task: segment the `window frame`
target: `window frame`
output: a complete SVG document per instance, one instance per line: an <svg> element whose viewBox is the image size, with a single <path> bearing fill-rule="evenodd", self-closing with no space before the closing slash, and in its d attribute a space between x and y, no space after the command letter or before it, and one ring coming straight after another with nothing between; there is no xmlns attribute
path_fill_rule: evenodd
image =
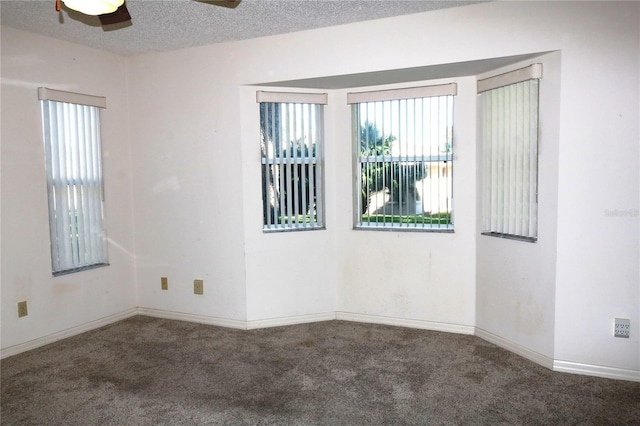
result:
<svg viewBox="0 0 640 426"><path fill-rule="evenodd" d="M48 204L52 276L58 276L109 265L106 229L106 221L104 215L104 183L102 159L102 143L100 135L100 111L106 107L106 98L62 91L42 87L37 90L41 106Z"/></svg>
<svg viewBox="0 0 640 426"><path fill-rule="evenodd" d="M542 77L542 64L536 63L524 67L478 80L479 111L482 147L482 235L535 243L538 239L538 193L540 121L540 81ZM520 95L517 91L522 89L523 104L512 105L504 99L506 88L516 90L516 94L508 93L517 100ZM515 185L510 182L509 194L505 195L505 181L499 177L506 172L516 176ZM487 96L494 95L504 97L490 112L484 108L495 100ZM497 201L501 193L502 202ZM515 164L510 160L515 156ZM502 164L495 165L500 160ZM520 208L523 203L526 207ZM497 118L492 117L497 113Z"/></svg>
<svg viewBox="0 0 640 426"><path fill-rule="evenodd" d="M353 197L353 230L407 231L452 233L455 231L454 218L454 136L455 98L457 94L457 83L448 83L395 89L347 93L347 103L352 106L353 181L354 190ZM399 155L362 155L361 140L361 121L359 114L361 106L371 102L394 102L413 101L414 108L417 100L436 99L440 101L447 96L447 104L450 109L451 119L446 121L445 135L448 152L434 155L425 155L425 141L420 147L420 156L415 151L415 143L413 155L399 153ZM449 202L449 210L445 212L446 224L439 217L436 224L432 215L427 222L422 211L422 220L417 220L418 215L414 210L414 221L405 223L401 205L399 210L398 218L387 221L385 212L383 222L369 220L365 222L361 194L363 190L362 163L383 163L383 174L389 174L385 170L386 163L393 172L395 166L399 172L405 166L414 167L414 173L419 168L428 167L427 178L430 174L433 163L437 172L436 179L439 186L441 178L440 173L443 162L445 169L449 169L444 178L447 192L445 196ZM427 127L422 120L419 125ZM438 205L442 201L438 196ZM405 216L412 216L406 211ZM441 137L437 135L436 140Z"/></svg>
<svg viewBox="0 0 640 426"><path fill-rule="evenodd" d="M324 106L328 105L328 95L324 93L312 93L256 91L256 101L259 105L260 125L261 163L262 232L268 233L306 231L326 229L324 152L325 134ZM283 129L282 123L278 124L278 139L292 139L276 148L269 149L270 144L266 142L263 126L268 126L262 116L263 108L268 109L270 104L279 108L292 108L300 113L298 118L293 112L293 118L287 114L283 119L282 110L277 114L272 114L273 120L286 120L285 127L293 126L293 130ZM266 200L271 189L265 176L273 174L274 169L278 177L279 186L284 185L286 189L280 189L278 198L285 206L285 214L278 215L273 211L277 207ZM294 147L297 136L313 138L312 150L304 143L304 157L301 150ZM301 206L314 210L307 213L300 213ZM304 120L315 121L315 127ZM287 194L294 192L291 200ZM297 183L302 179L306 182L301 184ZM275 124L271 130L275 134ZM303 123L291 123L298 120ZM287 155L290 148L292 153Z"/></svg>

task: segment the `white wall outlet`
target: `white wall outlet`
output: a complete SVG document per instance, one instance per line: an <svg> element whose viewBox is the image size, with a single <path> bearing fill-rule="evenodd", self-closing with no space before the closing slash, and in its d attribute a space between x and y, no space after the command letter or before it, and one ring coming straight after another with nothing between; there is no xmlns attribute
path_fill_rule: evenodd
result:
<svg viewBox="0 0 640 426"><path fill-rule="evenodd" d="M630 338L630 319L619 318L615 318L614 324L614 337Z"/></svg>
<svg viewBox="0 0 640 426"><path fill-rule="evenodd" d="M203 281L204 280L197 279L195 280L194 281L194 294L196 294L200 295L204 294Z"/></svg>
<svg viewBox="0 0 640 426"><path fill-rule="evenodd" d="M20 318L28 315L27 302L28 301L20 301L22 302L18 302L18 317Z"/></svg>

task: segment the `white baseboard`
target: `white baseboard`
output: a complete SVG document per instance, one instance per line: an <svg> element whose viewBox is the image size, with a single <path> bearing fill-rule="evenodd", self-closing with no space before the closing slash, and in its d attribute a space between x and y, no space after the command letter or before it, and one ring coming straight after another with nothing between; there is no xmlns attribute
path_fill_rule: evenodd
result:
<svg viewBox="0 0 640 426"><path fill-rule="evenodd" d="M380 324L461 334L474 335L507 350L554 371L575 374L640 382L640 371L565 361L556 360L504 338L479 328L471 326L401 318L343 312L334 312L246 321L205 316L148 308L134 308L75 327L0 350L0 359L15 355L79 334L111 324L139 314L152 317L192 322L244 330L335 320Z"/></svg>
<svg viewBox="0 0 640 426"><path fill-rule="evenodd" d="M208 316L190 314L164 310L149 308L138 308L137 312L142 315L159 318L176 320L199 323L230 328L246 330L282 326L331 320L335 320L336 316L334 312L296 316L273 318L249 321L228 319Z"/></svg>
<svg viewBox="0 0 640 426"><path fill-rule="evenodd" d="M509 340L484 330L476 327L475 330L475 335L480 338L496 345L502 348L521 356L549 369L553 369L554 361L551 357L546 356Z"/></svg>
<svg viewBox="0 0 640 426"><path fill-rule="evenodd" d="M334 320L336 319L336 312L330 312L326 313L304 315L258 320L247 321L246 326L247 329L255 329L272 327L316 322Z"/></svg>
<svg viewBox="0 0 640 426"><path fill-rule="evenodd" d="M184 313L157 309L149 308L143 308L139 307L137 310L137 314L153 317L198 323L211 325L230 328L246 330L247 329L247 325L246 321L240 320L228 319L208 316Z"/></svg>
<svg viewBox="0 0 640 426"><path fill-rule="evenodd" d="M625 369L595 365L566 361L555 360L504 338L476 327L476 336L507 350L554 371L559 372L599 377L605 378L640 382L640 370Z"/></svg>
<svg viewBox="0 0 640 426"><path fill-rule="evenodd" d="M626 380L631 381L640 382L640 370L625 369L587 364L565 361L554 360L553 365L553 370L555 371L583 375L601 377L611 379Z"/></svg>
<svg viewBox="0 0 640 426"><path fill-rule="evenodd" d="M335 316L337 320L380 324L412 328L461 334L473 335L475 328L471 326L412 319L401 318L362 314L343 312L338 311Z"/></svg>
<svg viewBox="0 0 640 426"><path fill-rule="evenodd" d="M120 313L112 315L55 333L12 346L5 348L0 351L0 358L4 358L41 347L54 342L95 329L111 324L136 315L138 309L132 308Z"/></svg>

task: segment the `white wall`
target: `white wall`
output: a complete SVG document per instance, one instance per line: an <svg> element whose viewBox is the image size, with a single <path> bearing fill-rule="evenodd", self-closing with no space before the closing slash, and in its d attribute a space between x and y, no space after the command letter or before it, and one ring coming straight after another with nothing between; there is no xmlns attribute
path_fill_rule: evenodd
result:
<svg viewBox="0 0 640 426"><path fill-rule="evenodd" d="M163 153L162 162L152 158L134 171L137 204L136 234L141 256L150 259L193 252L189 238L178 236L170 217L183 218L185 207L206 208L223 216L229 203L242 219L227 212L230 222L216 232L217 244L198 246L199 257L181 279L213 267L229 267L222 259L243 270L243 275L214 285L221 290L202 306L190 295L180 298L159 294L158 272L140 279L141 304L209 315L225 312L215 301L230 290L241 314L242 289L246 289L246 317L249 321L338 310L364 315L459 325L475 325L476 317L485 330L546 357L638 370L638 340L613 339L610 330L613 316L628 316L637 324L638 243L637 220L623 219L596 230L603 216L591 207L597 198L611 205L638 206L638 132L637 125L638 3L497 2L271 37L132 58L132 110L138 110L139 96L160 88L161 96L153 97L155 112L134 123L136 163L155 149ZM549 51L561 51L561 66L556 67L560 85L559 120L554 145L545 147L545 206L541 220L544 231L538 244L511 249L510 242L490 240L479 243L477 291L482 292L476 308L476 189L475 118L457 128L456 233L444 235L351 231L351 166L349 124L339 90L331 95L326 118L334 117L327 132L327 231L264 236L260 231L260 187L257 142L257 107L242 85L443 64ZM175 203L156 203L147 192L166 175L175 175L181 184ZM314 261L305 260L283 275L281 261L306 249ZM622 150L628 154L614 162L615 173L598 175L603 152L606 158ZM366 260L373 247L387 247L392 256L372 263ZM151 121L173 121L181 131L197 129L186 136ZM613 131L619 150L609 151L594 139L609 140ZM209 194L182 184L183 180L210 184ZM599 88L624 85L635 90L589 91L584 86ZM512 269L487 260L491 249ZM229 179L239 160L241 164L241 180ZM214 213L205 220L208 231L217 227ZM229 161L222 162L211 150L224 151ZM626 297L608 299L609 287ZM211 169L189 166L190 162L211 164ZM222 202L214 203L214 194L226 194ZM601 281L606 270L615 280ZM626 247L613 256L612 247ZM194 96L184 96L184 89L193 90ZM181 102L162 104L167 97ZM153 214L168 218L157 222ZM219 245L230 247L222 255Z"/></svg>
<svg viewBox="0 0 640 426"><path fill-rule="evenodd" d="M421 322L423 327L456 330L463 326L473 327L475 318L475 177L476 148L475 143L475 77L416 82L412 85L458 83L458 92L454 105L453 179L454 193L453 201L454 233L423 232L399 232L352 230L352 153L350 109L346 107L346 91L339 91L340 114L347 119L338 120L337 154L335 160L338 166L336 199L340 238L336 256L338 280L338 311L360 316L364 319L402 324L406 320ZM364 87L356 90L365 91L374 88Z"/></svg>
<svg viewBox="0 0 640 426"><path fill-rule="evenodd" d="M2 229L1 289L2 295L2 353L12 346L32 341L122 313L136 306L133 245L131 183L125 60L115 55L3 27L1 31L2 77L2 115L1 119L2 155ZM105 96L108 108L102 112L103 163L106 201L105 212L110 266L53 278L51 272L48 220L48 209L40 103L37 96L38 86ZM28 302L29 316L17 318L17 303L24 300Z"/></svg>
<svg viewBox="0 0 640 426"><path fill-rule="evenodd" d="M325 106L325 122L327 126L327 134L325 138L326 196L327 211L325 221L327 229L310 231L262 233L262 203L259 134L259 107L256 101L256 87L243 87L240 91L240 117L241 131L240 144L243 168L242 180L243 186L245 263L247 284L247 320L255 322L280 318L283 322L288 317L323 315L325 319L334 315L336 303L336 263L335 244L338 237L334 224L335 217L333 189L336 169L332 161L335 148L334 139L330 136L332 125L330 117L333 106Z"/></svg>
<svg viewBox="0 0 640 426"><path fill-rule="evenodd" d="M220 56L217 47L213 46L198 56L191 50L131 58L129 67L132 151L138 288L138 303L140 307L213 318L246 321L246 299L244 265L242 185L242 164L239 143L238 91L233 68L227 65L229 51ZM194 295L193 279L204 279L204 295ZM160 276L168 277L169 290L161 291Z"/></svg>
<svg viewBox="0 0 640 426"><path fill-rule="evenodd" d="M639 323L640 289L638 216L607 216L604 210L633 211L639 204L639 4L634 2L496 2L244 41L113 60L122 67L102 79L87 81L81 87L120 99L110 84L127 69L130 120L138 306L242 323L341 311L369 318L390 318L453 326L480 326L485 332L558 362L558 368L607 367L636 374L640 367ZM332 91L327 112L327 231L262 235L257 121L259 112L246 85L444 64L549 51L559 51L560 63L555 65L557 80L548 80L561 94L548 107L560 110L552 127L542 146L541 185L545 190L540 242L527 245L479 237L477 226L477 149L474 101L459 101L456 134L456 233L448 234L351 231L351 157L350 124L343 91ZM48 266L46 211L32 208L46 196L43 167L4 166L15 162L35 166L40 159L39 121L31 130L19 130L6 106L3 112L2 190L3 335L43 334L42 325L18 329L19 323L10 313L33 274L33 256L43 265L36 280L45 284L26 296L42 301L51 299ZM14 74L38 73L38 81L76 68L52 53L52 42L3 29L3 103L21 105L19 118L29 110L23 91L8 83ZM612 321L615 316L632 319L632 339L612 338ZM310 256L282 275L281 261L308 249ZM53 306L67 306L85 292L72 290L73 297L47 302L47 318L54 318ZM124 220L117 231L126 248L131 248L130 226ZM390 254L377 262L366 261L372 248L386 247ZM29 193L9 193L11 183L26 180L30 185ZM205 279L205 295L192 295L192 279ZM46 62L40 67L29 64L31 51ZM472 91L473 79L460 78L461 90ZM160 291L160 276L169 276L169 291ZM87 311L111 302L89 299ZM5 149L5 134L20 136L10 145ZM99 271L85 273L104 284ZM126 193L127 172L122 171L122 188ZM92 53L103 61L114 56ZM41 192L30 188L42 181ZM15 197L20 203L6 207Z"/></svg>
<svg viewBox="0 0 640 426"><path fill-rule="evenodd" d="M555 360L636 370L640 370L640 278L637 266L640 258L638 234L640 222L638 215L639 202L638 157L640 148L638 87L639 83L640 29L638 22L639 2L610 5L605 3L588 5L588 13L580 14L579 27L563 33L570 48L564 50L562 56L561 118L559 156L558 248L556 290ZM631 318L632 332L630 339L612 338L613 317ZM610 211L631 212L611 216Z"/></svg>
<svg viewBox="0 0 640 426"><path fill-rule="evenodd" d="M477 309L476 326L483 331L507 340L545 357L549 366L554 354L555 292L557 246L557 213L558 161L560 104L561 52L554 52L525 62L499 69L478 77L484 78L527 66L533 63L541 63L543 67L543 77L539 82L538 198L538 241L534 243L479 235L476 247L477 265ZM482 155L478 155L478 200L477 213L478 233L482 232ZM482 141L479 137L479 149L482 153Z"/></svg>

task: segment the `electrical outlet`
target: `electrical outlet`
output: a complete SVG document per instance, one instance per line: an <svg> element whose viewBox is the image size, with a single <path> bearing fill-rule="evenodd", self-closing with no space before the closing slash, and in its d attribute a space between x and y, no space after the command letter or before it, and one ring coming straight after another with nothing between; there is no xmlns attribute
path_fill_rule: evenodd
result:
<svg viewBox="0 0 640 426"><path fill-rule="evenodd" d="M197 294L202 295L204 292L203 284L203 280L196 279L195 281L194 279L194 294Z"/></svg>
<svg viewBox="0 0 640 426"><path fill-rule="evenodd" d="M164 290L168 290L168 278L166 277L161 277L161 289Z"/></svg>
<svg viewBox="0 0 640 426"><path fill-rule="evenodd" d="M18 318L23 317L28 315L27 302L28 301L20 301L22 302L18 302Z"/></svg>
<svg viewBox="0 0 640 426"><path fill-rule="evenodd" d="M621 318L615 318L614 324L614 337L630 338L630 320Z"/></svg>

